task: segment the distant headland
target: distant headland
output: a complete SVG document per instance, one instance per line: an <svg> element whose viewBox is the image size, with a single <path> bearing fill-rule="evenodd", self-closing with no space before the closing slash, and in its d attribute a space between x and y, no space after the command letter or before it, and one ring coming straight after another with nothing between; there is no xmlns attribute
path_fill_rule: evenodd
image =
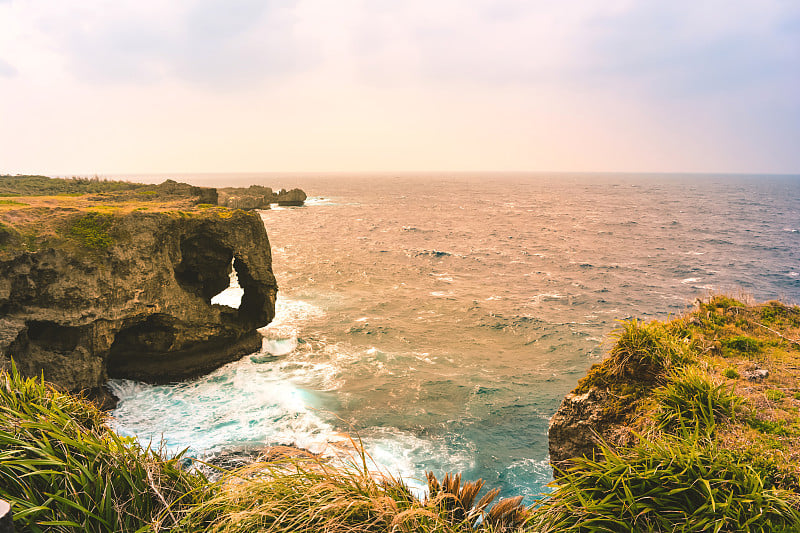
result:
<svg viewBox="0 0 800 533"><path fill-rule="evenodd" d="M23 375L43 377L67 391L89 390L102 401L111 400L101 387L112 376L155 382L178 380L204 373L261 348L261 338L256 330L274 318L277 285L271 269L271 250L263 223L252 209L268 209L270 204L302 205L307 195L299 189L274 191L258 185L243 189L198 187L169 180L157 185L83 178L61 179L38 176L0 176L0 369L10 367L12 357ZM228 287L233 268L244 292L239 309L210 303L213 296Z"/></svg>

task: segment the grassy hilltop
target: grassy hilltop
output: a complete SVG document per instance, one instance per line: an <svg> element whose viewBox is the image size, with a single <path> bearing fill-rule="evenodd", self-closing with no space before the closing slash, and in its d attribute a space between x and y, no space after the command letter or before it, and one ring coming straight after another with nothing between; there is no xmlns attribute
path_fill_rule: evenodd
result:
<svg viewBox="0 0 800 533"><path fill-rule="evenodd" d="M685 316L668 322L625 322L619 330L607 360L593 368L576 390L603 386L616 400L603 407L627 433L624 447L605 444L595 458L578 458L557 480L554 491L533 508L522 507L517 497L492 504L497 492L484 493L481 482L465 483L457 476L429 480L430 496L420 500L399 480L369 471L369 458L358 454L350 467L338 467L306 454L252 465L211 483L202 473L185 470L188 458L166 458L108 430L104 416L89 403L56 391L37 379L23 379L14 372L0 375L0 496L13 502L19 531L186 531L367 532L566 531L800 531L800 412L800 308L773 302L753 306L718 295Z"/></svg>
<svg viewBox="0 0 800 533"><path fill-rule="evenodd" d="M158 185L84 178L60 179L41 176L0 176L0 255L5 251L37 251L49 247L64 247L102 251L113 242L116 217L136 212L165 212L175 216L215 216L224 218L230 216L230 209L211 204L216 203L216 193L211 194L212 203L206 203L210 189L196 187L168 180Z"/></svg>

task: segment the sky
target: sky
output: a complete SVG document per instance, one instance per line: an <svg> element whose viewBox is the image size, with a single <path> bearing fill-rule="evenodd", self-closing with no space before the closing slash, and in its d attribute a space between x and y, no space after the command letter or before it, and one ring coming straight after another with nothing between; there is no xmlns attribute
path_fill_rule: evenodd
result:
<svg viewBox="0 0 800 533"><path fill-rule="evenodd" d="M80 0L0 0L0 173L75 175L189 172L262 172L488 171L800 173L800 3L796 0L181 0Z"/></svg>

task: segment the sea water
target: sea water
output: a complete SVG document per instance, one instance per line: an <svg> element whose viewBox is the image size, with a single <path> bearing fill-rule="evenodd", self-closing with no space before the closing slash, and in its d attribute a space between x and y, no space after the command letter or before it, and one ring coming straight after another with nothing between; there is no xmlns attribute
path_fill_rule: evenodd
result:
<svg viewBox="0 0 800 533"><path fill-rule="evenodd" d="M800 176L752 176L455 174L449 175L351 176L202 175L169 177L202 185L247 185L256 183L279 188L301 187L311 195L304 207L280 208L260 212L271 242L274 271L280 287L275 321L263 328L263 348L202 378L159 387L120 379L109 384L121 401L113 414L116 430L202 458L234 447L289 444L324 453L357 435L377 466L421 489L425 472L460 472L468 479L482 478L507 495L522 494L531 503L552 479L547 450L547 423L564 396L609 347L608 336L620 320L666 318L683 313L697 299L718 290L795 303L800 299ZM242 296L234 278L231 287L214 302L235 307Z"/></svg>

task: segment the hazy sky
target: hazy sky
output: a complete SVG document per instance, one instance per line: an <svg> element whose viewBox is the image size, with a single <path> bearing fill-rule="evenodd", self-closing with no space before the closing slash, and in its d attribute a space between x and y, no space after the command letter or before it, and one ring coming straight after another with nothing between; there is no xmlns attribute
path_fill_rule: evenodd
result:
<svg viewBox="0 0 800 533"><path fill-rule="evenodd" d="M137 172L463 170L660 171L800 173L800 1L796 0L296 0L100 1L0 0L0 173L101 174Z"/></svg>

